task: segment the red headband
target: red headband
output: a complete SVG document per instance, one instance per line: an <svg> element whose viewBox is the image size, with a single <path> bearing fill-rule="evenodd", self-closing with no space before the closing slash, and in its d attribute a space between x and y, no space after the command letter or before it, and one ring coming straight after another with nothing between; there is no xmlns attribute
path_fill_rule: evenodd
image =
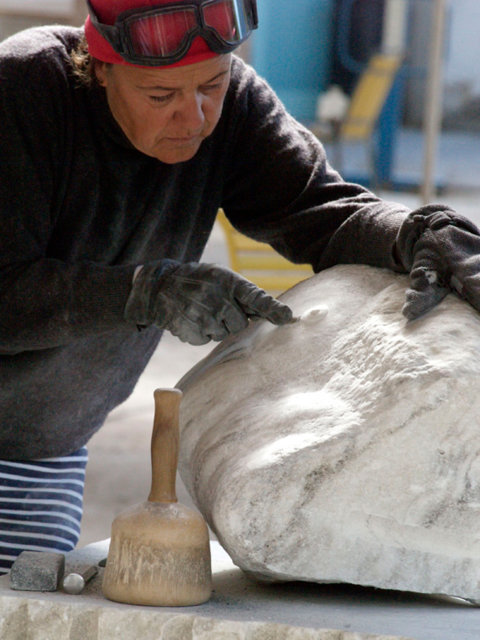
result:
<svg viewBox="0 0 480 640"><path fill-rule="evenodd" d="M94 10L101 23L113 25L117 16L123 12L130 9L148 6L157 6L170 4L172 0L90 0ZM94 27L88 16L85 23L85 35L88 45L89 52L92 57L104 62L132 66L136 66L124 60L102 36ZM193 64L219 55L212 51L205 40L199 36L195 38L187 54L179 61L170 65L163 65L162 68L169 68Z"/></svg>

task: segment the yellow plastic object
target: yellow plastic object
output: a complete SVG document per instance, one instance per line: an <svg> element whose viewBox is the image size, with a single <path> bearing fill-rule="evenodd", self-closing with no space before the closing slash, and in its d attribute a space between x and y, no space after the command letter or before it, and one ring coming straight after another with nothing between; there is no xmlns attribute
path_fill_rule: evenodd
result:
<svg viewBox="0 0 480 640"><path fill-rule="evenodd" d="M310 265L300 265L292 263L277 253L267 244L258 242L243 235L234 228L227 219L223 211L219 210L217 219L225 235L231 269L253 282L258 286L272 294L277 295L301 281L311 276L313 271Z"/></svg>
<svg viewBox="0 0 480 640"><path fill-rule="evenodd" d="M344 141L348 140L359 141L370 139L395 78L401 64L401 56L377 54L373 56L361 76L353 93L347 115L340 129L340 138Z"/></svg>

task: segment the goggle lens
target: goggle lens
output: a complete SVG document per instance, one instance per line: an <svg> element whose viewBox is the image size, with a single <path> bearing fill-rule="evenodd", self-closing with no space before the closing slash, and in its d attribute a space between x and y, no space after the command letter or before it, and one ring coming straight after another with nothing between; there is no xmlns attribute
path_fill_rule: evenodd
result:
<svg viewBox="0 0 480 640"><path fill-rule="evenodd" d="M181 47L188 35L196 26L196 16L194 10L177 10L166 13L143 17L134 21L129 25L130 41L134 53L144 56L170 56L175 54Z"/></svg>
<svg viewBox="0 0 480 640"><path fill-rule="evenodd" d="M232 0L219 0L203 6L203 16L206 26L214 29L221 38L226 42L230 44L234 44L241 41L247 35L248 31L247 21L244 10L244 5L232 2Z"/></svg>

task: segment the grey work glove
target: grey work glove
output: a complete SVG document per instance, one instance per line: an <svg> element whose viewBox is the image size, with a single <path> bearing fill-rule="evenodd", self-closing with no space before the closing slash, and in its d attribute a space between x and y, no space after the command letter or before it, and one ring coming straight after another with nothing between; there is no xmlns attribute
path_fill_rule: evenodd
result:
<svg viewBox="0 0 480 640"><path fill-rule="evenodd" d="M160 328L166 329L183 341L195 345L205 344L211 340L220 341L230 334L236 333L248 325L249 318L264 318L277 325L287 324L292 321L292 312L289 307L281 303L247 280L230 270L213 264L188 263L184 264L171 260L164 261L143 267L136 277L125 308L125 319L141 326L155 325Z"/></svg>
<svg viewBox="0 0 480 640"><path fill-rule="evenodd" d="M480 231L472 222L450 210L443 208L439 210L439 205L430 205L409 215L402 224L397 236L395 248L397 257L410 274L410 286L406 295L406 302L402 311L408 320L412 320L427 312L442 300L450 291L454 290L474 307L480 311Z"/></svg>

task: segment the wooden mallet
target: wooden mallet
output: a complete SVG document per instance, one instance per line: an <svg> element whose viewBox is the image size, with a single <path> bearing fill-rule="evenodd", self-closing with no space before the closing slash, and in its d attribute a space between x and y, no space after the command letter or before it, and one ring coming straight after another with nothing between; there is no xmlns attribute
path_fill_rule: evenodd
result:
<svg viewBox="0 0 480 640"><path fill-rule="evenodd" d="M179 409L182 393L176 389L158 389L154 391L155 413L151 446L152 470L152 485L148 501L134 506L117 516L112 525L111 541L103 581L103 593L108 599L129 604L161 606L183 606L200 604L208 600L211 594L211 564L208 528L202 516L195 511L177 502L175 487L179 442Z"/></svg>

